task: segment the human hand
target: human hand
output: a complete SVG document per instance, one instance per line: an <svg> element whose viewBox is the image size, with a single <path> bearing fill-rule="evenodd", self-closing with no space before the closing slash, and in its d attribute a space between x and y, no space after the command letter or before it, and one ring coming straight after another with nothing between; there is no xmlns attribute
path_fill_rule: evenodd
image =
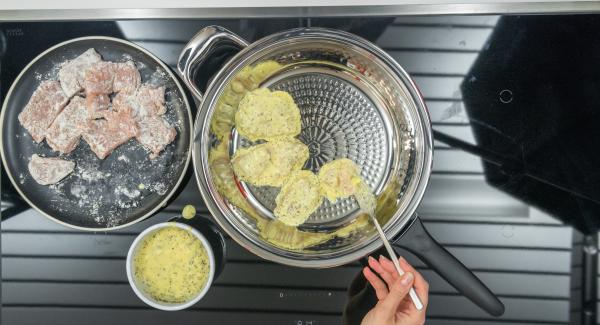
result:
<svg viewBox="0 0 600 325"><path fill-rule="evenodd" d="M374 308L369 311L362 320L361 325L420 325L425 323L425 313L428 302L428 295L429 285L419 272L418 272L403 258L399 259L401 269L405 271L404 275L400 276L394 266L392 261L380 255L379 261L369 256L369 267L365 267L363 270L364 277L368 280L375 290L378 301ZM417 310L408 294L409 290L413 286L423 305L423 310ZM374 270L378 275L373 272Z"/></svg>

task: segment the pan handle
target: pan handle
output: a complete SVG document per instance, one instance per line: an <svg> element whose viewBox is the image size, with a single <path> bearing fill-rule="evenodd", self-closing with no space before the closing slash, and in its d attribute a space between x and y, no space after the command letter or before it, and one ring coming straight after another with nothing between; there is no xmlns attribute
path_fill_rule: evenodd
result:
<svg viewBox="0 0 600 325"><path fill-rule="evenodd" d="M413 222L408 226L403 234L391 244L396 248L403 248L414 254L422 260L434 270L458 291L484 310L491 315L496 316L501 316L504 312L505 308L501 301L468 269L457 259L445 249L427 232L418 216L416 216Z"/></svg>
<svg viewBox="0 0 600 325"><path fill-rule="evenodd" d="M233 55L250 44L246 41L223 27L217 26L209 26L200 30L186 45L180 55L177 62L177 69L184 82L192 92L194 96L201 101L203 97L202 89L205 88L213 74L210 72L215 72Z"/></svg>

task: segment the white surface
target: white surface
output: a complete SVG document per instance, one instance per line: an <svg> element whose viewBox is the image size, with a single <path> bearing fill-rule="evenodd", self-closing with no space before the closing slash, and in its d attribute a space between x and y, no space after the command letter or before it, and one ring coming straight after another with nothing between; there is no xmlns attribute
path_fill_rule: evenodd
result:
<svg viewBox="0 0 600 325"><path fill-rule="evenodd" d="M0 2L0 10L21 10L44 9L114 9L121 8L125 9L146 8L224 8L247 7L309 7L332 6L366 6L389 5L417 5L440 4L492 4L550 2L569 2L571 1L553 0L536 1L534 0L481 0L477 1L461 0L423 0L419 1L411 0L331 0L327 1L317 0L292 1L272 0L254 0L250 1L246 0L165 0L115 0L93 1L55 0L54 1L42 0L4 0ZM584 0L579 2L595 2L592 0Z"/></svg>

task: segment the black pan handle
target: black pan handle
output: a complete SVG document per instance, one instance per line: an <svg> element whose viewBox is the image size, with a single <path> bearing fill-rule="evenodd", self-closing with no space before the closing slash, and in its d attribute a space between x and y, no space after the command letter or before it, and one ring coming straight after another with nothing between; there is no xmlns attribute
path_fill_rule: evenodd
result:
<svg viewBox="0 0 600 325"><path fill-rule="evenodd" d="M422 260L434 270L457 290L466 297L491 315L496 316L501 316L504 312L505 308L501 301L468 269L464 265L437 242L426 230L418 216L416 216L412 224L408 226L403 234L391 244L397 248L403 248L414 254Z"/></svg>
<svg viewBox="0 0 600 325"><path fill-rule="evenodd" d="M25 203L21 201L22 202L13 202L10 207L7 208L0 212L1 220L2 221L4 221L17 215L29 209L31 207ZM2 202L2 204L7 204L4 202Z"/></svg>

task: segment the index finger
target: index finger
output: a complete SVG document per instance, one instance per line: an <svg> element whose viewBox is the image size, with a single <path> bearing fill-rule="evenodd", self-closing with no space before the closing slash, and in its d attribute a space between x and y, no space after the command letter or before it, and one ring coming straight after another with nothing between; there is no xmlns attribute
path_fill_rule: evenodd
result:
<svg viewBox="0 0 600 325"><path fill-rule="evenodd" d="M427 307L428 303L429 284L419 272L413 267L402 257L400 257L399 260L401 268L406 272L411 272L415 275L415 279L413 283L413 286L417 294L423 303L424 307ZM390 266L382 265L385 267L389 267Z"/></svg>

